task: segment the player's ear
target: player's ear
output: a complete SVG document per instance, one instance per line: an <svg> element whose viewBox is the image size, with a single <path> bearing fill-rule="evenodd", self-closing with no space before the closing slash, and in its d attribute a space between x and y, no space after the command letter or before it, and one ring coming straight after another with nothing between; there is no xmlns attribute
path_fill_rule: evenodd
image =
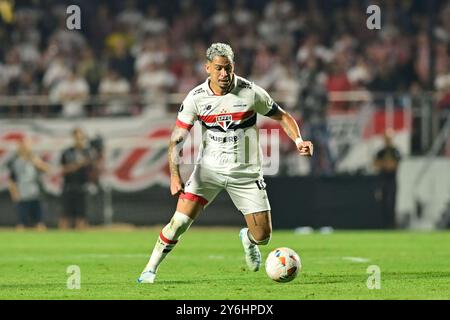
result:
<svg viewBox="0 0 450 320"><path fill-rule="evenodd" d="M208 62L206 62L204 66L205 66L205 70L209 76L210 74L210 63Z"/></svg>

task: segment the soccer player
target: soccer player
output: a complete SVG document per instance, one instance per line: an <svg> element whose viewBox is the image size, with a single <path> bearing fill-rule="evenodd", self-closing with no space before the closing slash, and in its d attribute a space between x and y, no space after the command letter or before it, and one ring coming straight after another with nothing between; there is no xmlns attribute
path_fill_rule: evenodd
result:
<svg viewBox="0 0 450 320"><path fill-rule="evenodd" d="M50 169L49 165L43 161L40 157L33 153L31 146L31 141L26 138L19 140L17 153L7 165L10 173L9 188L11 198L16 205L17 210L19 217L19 222L17 226L17 230L23 230L27 223L27 219L34 219L37 230L42 231L47 230L43 220L43 215L41 205L41 193L39 172L43 172L48 173Z"/></svg>
<svg viewBox="0 0 450 320"><path fill-rule="evenodd" d="M253 271L259 270L262 258L258 246L268 244L272 231L270 206L265 188L261 167L261 153L258 140L256 125L257 114L269 117L279 122L283 129L296 145L300 155L313 156L313 144L309 141L303 141L298 125L291 115L278 106L264 89L234 73L234 53L229 45L222 43L214 43L207 49L205 69L209 76L205 82L191 90L181 105L169 145L168 158L170 169L170 191L173 196L179 196L176 210L170 222L161 231L148 263L138 279L138 283L153 283L159 266L165 257L174 247L184 232L186 232L200 212L211 203L220 191L225 189L236 206L244 216L247 226L240 231L240 235L248 268ZM200 121L202 125L203 140L197 163L186 185L182 181L179 170L179 151L195 121ZM258 152L249 152L256 144Z"/></svg>
<svg viewBox="0 0 450 320"><path fill-rule="evenodd" d="M86 211L87 207L86 201L87 193L87 185L89 181L89 174L93 164L93 153L89 146L84 132L80 128L76 128L71 132L74 140L74 145L64 150L60 161L62 166L63 182L62 199L64 212L59 222L59 229L68 229L73 219L76 229L83 229L87 227Z"/></svg>

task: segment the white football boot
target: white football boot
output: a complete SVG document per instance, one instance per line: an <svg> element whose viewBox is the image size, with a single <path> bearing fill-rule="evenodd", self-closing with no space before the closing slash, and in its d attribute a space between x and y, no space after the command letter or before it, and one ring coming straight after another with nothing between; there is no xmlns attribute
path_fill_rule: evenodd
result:
<svg viewBox="0 0 450 320"><path fill-rule="evenodd" d="M258 271L261 265L261 261L262 259L260 251L257 245L254 244L249 241L247 231L248 233L248 228L244 228L240 230L240 234L239 235L241 239L244 249L245 253L245 257L247 265L250 271Z"/></svg>
<svg viewBox="0 0 450 320"><path fill-rule="evenodd" d="M146 271L141 274L137 281L139 283L150 283L150 284L154 283L156 275L156 274L150 271Z"/></svg>

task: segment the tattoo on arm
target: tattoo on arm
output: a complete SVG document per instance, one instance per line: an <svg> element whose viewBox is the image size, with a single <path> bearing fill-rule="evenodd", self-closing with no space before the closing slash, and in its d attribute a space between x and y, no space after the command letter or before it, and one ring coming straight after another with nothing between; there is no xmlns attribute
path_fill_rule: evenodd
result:
<svg viewBox="0 0 450 320"><path fill-rule="evenodd" d="M180 176L179 169L180 155L181 149L186 138L189 132L188 130L177 127L175 127L172 134L169 145L168 152L168 159L170 172L171 176Z"/></svg>

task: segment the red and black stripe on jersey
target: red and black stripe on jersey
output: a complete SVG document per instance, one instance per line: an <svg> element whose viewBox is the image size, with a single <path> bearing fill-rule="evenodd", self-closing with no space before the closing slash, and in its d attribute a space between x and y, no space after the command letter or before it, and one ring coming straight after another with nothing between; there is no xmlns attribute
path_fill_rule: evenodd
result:
<svg viewBox="0 0 450 320"><path fill-rule="evenodd" d="M225 132L225 130L220 126L216 125L216 117L224 115L232 115L234 121L242 121L239 123L234 123L229 126L226 130L231 130L244 129L255 125L257 118L257 113L252 111L246 111L248 112L243 112L224 114L217 115L199 116L199 119L204 127L211 130ZM279 110L279 106L274 102L271 109L265 116L269 117L275 114Z"/></svg>
<svg viewBox="0 0 450 320"><path fill-rule="evenodd" d="M256 124L257 117L257 113L253 111L249 111L245 112L241 112L210 115L200 116L198 118L203 126L208 129L215 131L217 130L223 132L227 131L217 124L216 118L219 116L231 115L233 121L241 121L239 124L233 123L226 129L232 130L241 129L250 127ZM181 128L189 130L194 126L184 122L178 119L176 121L176 125ZM269 117L275 114L279 109L278 104L274 102L269 112L264 115Z"/></svg>
<svg viewBox="0 0 450 320"><path fill-rule="evenodd" d="M257 114L253 112L251 116L237 124L236 123L232 123L227 129L227 130L231 130L242 129L250 127L256 124ZM210 130L216 131L226 132L221 126L215 125L216 121L212 122L214 121L207 122L206 119L202 119L202 117L198 117L202 125L206 128Z"/></svg>

